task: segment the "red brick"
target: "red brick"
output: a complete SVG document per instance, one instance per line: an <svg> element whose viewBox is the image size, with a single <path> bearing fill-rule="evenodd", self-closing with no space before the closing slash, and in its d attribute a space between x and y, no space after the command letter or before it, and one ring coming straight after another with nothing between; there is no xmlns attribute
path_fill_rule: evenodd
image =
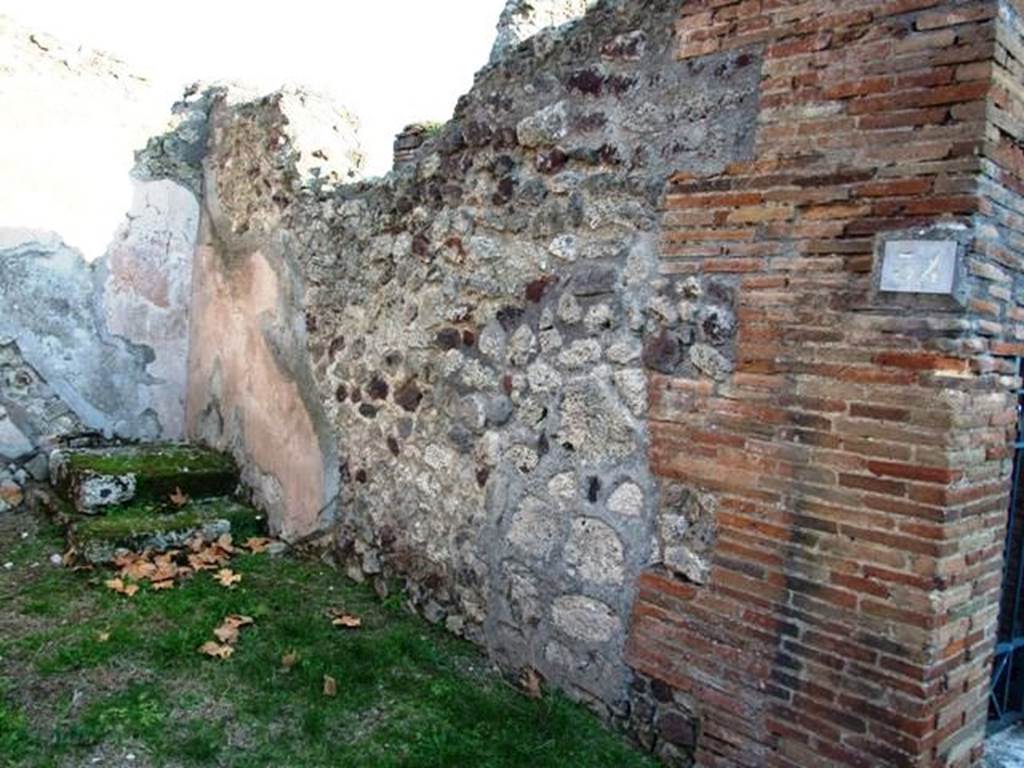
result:
<svg viewBox="0 0 1024 768"><path fill-rule="evenodd" d="M685 599L643 577L629 654L698 704L704 728L695 758L706 766L967 766L974 747L965 712L984 718L985 655L997 609L1008 442L1013 436L1013 356L1024 353L1024 303L1016 304L1012 288L1023 271L1024 158L1016 125L1024 111L1024 98L1005 83L1017 82L1019 71L997 72L991 0L855 0L848 6L816 0L762 0L759 7L723 0L691 0L684 7L682 45L700 45L713 36L724 52L752 42L764 44L760 119L751 156L709 176L692 170L675 176L667 196L664 243L663 275L729 276L737 297L736 370L720 382L693 380L673 391L651 377L651 467L662 479L711 493L718 502L718 536L709 583L685 586ZM974 229L963 305L943 298L879 297L874 289L880 237L954 222ZM960 739L962 757L946 759Z"/></svg>
<svg viewBox="0 0 1024 768"><path fill-rule="evenodd" d="M918 30L928 30L991 19L996 15L996 9L992 3L978 3L973 6L961 10L928 12L920 15L917 19L915 25Z"/></svg>
<svg viewBox="0 0 1024 768"><path fill-rule="evenodd" d="M885 476L898 477L926 482L943 483L951 483L962 477L962 471L945 468L922 466L873 460L868 460L867 465L868 469L876 474Z"/></svg>
<svg viewBox="0 0 1024 768"><path fill-rule="evenodd" d="M921 370L937 370L957 372L965 372L969 366L966 360L927 353L907 353L889 352L875 355L873 360L877 365Z"/></svg>

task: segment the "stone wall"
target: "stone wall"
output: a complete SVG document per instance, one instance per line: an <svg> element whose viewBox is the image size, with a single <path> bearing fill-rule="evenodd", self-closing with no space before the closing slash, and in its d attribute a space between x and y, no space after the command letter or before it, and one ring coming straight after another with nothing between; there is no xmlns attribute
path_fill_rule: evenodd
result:
<svg viewBox="0 0 1024 768"><path fill-rule="evenodd" d="M645 366L726 376L733 355L734 281L728 277L658 277L659 207L668 167L685 166L713 173L750 155L757 109L758 58L727 53L707 67L676 64L672 28L680 3L661 1L598 9L575 25L534 37L531 48L484 70L448 125L419 149L414 160L380 181L328 190L290 174L291 142L279 111L257 101L216 114L207 189L232 199L217 211L208 199L209 231L220 257L200 251L195 328L216 338L232 316L246 318L248 338L277 328L266 305L251 305L252 268L273 274L303 309L302 324L287 319L287 302L267 296L289 329L275 349L308 351L316 397L305 388L301 356L273 357L290 391L257 397L238 406L241 453L264 451L282 496L308 492L310 499L275 516L292 536L315 531L328 521L311 516L314 487L328 503L339 466L341 495L334 541L351 574L384 585L386 575L407 578L413 602L431 619L483 644L509 668L529 667L617 716L627 716L630 678L622 654L638 570L664 557L698 580L706 575L707 529L680 530L683 517L707 515L704 496L677 492L669 503L675 517L657 521L658 493L647 465ZM220 348L221 368L201 364L196 377L226 385L232 365ZM264 357L246 341L236 376ZM253 176L269 181L258 197L244 192ZM323 465L325 484L296 469ZM222 283L232 291L206 301L205 293ZM211 437L196 420L193 433ZM194 420L208 398L199 395ZM224 279L206 271L214 263Z"/></svg>
<svg viewBox="0 0 1024 768"><path fill-rule="evenodd" d="M596 0L508 0L499 18L496 37L491 54L491 63L495 63L540 31L565 24L583 16L589 6L593 6Z"/></svg>
<svg viewBox="0 0 1024 768"><path fill-rule="evenodd" d="M347 116L306 93L234 98L223 89L190 93L177 110L177 127L149 144L136 172L202 194L190 313L186 432L235 454L275 530L291 540L326 541L349 574L386 593L399 581L424 616L480 643L509 670L532 669L622 725L669 763L709 766L969 766L979 761L996 618L1018 377L1014 357L1024 354L1024 264L1021 260L1022 8L1009 0L804 0L607 0L574 23L537 33L485 67L438 136L426 136L385 179L349 184L360 165ZM890 243L947 243L956 256L956 284L945 295L882 290L881 271ZM82 418L51 378L25 376L24 343L0 343L0 382L23 399L49 403L72 428ZM25 445L0 419L0 445Z"/></svg>
<svg viewBox="0 0 1024 768"><path fill-rule="evenodd" d="M327 201L327 226L311 243L304 262L309 284L305 299L316 378L345 469L341 524L335 542L354 573L410 576L413 599L429 618L481 642L508 668L529 667L619 717L628 712L629 675L621 657L636 575L642 566L661 557L656 528L657 494L647 464L645 357L666 368L722 372L729 364L732 322L730 281L657 279L658 207L666 165L685 164L713 171L745 157L751 149L757 67L753 60L729 55L700 71L674 65L670 23L679 4L665 1L596 12L557 37L534 38L534 51L483 71L438 139L421 149L416 163L378 186L354 189ZM696 342L689 358L670 350L668 338L643 348L664 327L664 333ZM322 221L323 203L311 212Z"/></svg>
<svg viewBox="0 0 1024 768"><path fill-rule="evenodd" d="M847 4L640 0L601 4L576 23L541 32L482 71L450 122L382 180L336 188L298 173L285 119L272 100L223 108L206 185L231 204L207 210L211 272L197 291L223 284L204 312L248 339L235 359L257 348L273 397L235 398L236 449L243 457L295 432L301 439L265 457L283 500L315 483L325 506L279 504L275 519L294 536L329 534L347 572L385 592L396 575L425 616L481 643L508 669L529 667L621 723L668 762L707 765L972 765L979 756L998 590L1017 375L1010 357L1020 353L1017 87L1018 16L1013 3L898 0ZM958 255L957 285L948 295L912 295L880 290L887 242L947 241ZM203 371L213 390L223 370L246 368L221 350L221 363Z"/></svg>

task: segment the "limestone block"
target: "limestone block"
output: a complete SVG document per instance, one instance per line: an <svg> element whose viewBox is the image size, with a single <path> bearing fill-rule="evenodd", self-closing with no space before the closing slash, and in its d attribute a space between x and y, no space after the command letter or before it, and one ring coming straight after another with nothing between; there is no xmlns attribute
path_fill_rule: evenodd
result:
<svg viewBox="0 0 1024 768"><path fill-rule="evenodd" d="M603 643L611 640L622 631L621 621L611 608L603 602L581 595L569 595L556 598L552 605L552 616L555 626L571 638L575 640L591 643Z"/></svg>
<svg viewBox="0 0 1024 768"><path fill-rule="evenodd" d="M690 360L698 370L716 380L724 380L733 369L733 364L714 348L707 344L699 343L690 347L689 356Z"/></svg>
<svg viewBox="0 0 1024 768"><path fill-rule="evenodd" d="M607 509L614 514L629 517L637 517L642 515L644 507L644 492L637 484L630 481L626 481L617 487L608 498Z"/></svg>
<svg viewBox="0 0 1024 768"><path fill-rule="evenodd" d="M594 518L581 518L573 521L564 554L566 563L570 573L587 582L598 584L614 585L623 583L625 560L623 546L618 536L610 526Z"/></svg>
<svg viewBox="0 0 1024 768"><path fill-rule="evenodd" d="M533 497L528 497L514 514L507 535L509 543L526 555L538 558L546 558L553 550L559 538L559 523L554 511L541 501Z"/></svg>

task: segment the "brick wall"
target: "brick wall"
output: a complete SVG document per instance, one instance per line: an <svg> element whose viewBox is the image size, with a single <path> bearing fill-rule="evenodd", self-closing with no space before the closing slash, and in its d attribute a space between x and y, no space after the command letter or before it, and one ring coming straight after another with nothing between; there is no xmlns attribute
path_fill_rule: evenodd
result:
<svg viewBox="0 0 1024 768"><path fill-rule="evenodd" d="M1024 352L1021 295L1022 168L1021 28L1014 3L923 0L690 0L677 24L679 59L691 67L718 51L742 49L763 62L756 158L713 176L677 174L665 200L661 269L665 275L720 273L736 284L739 324L736 371L724 381L652 374L650 381L651 464L661 480L715 494L718 504L714 564L707 585L693 584L655 567L642 574L627 653L640 678L658 686L662 700L686 703L698 726L696 757L700 766L965 766L980 758L999 586L1016 382L1013 356ZM887 238L956 239L965 271L959 298L885 295L877 290L879 251Z"/></svg>

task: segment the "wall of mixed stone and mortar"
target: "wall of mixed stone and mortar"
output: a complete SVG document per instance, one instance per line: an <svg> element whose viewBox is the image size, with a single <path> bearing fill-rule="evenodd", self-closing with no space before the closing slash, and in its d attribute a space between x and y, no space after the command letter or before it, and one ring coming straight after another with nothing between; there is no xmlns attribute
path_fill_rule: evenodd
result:
<svg viewBox="0 0 1024 768"><path fill-rule="evenodd" d="M424 616L484 645L508 669L529 667L626 726L667 761L707 765L969 766L978 762L995 622L1015 409L1013 357L1022 353L1020 240L1021 7L1010 0L860 0L790 4L766 0L625 0L600 4L584 18L513 47L480 73L451 122L382 180L346 185L360 165L345 116L305 95L234 99L222 89L190 94L178 108L178 128L149 145L139 168L202 194L190 316L186 429L190 436L234 452L277 533L329 542L349 573L384 592L398 576ZM954 295L922 297L880 291L879 274L887 240L950 240L961 264ZM19 378L25 397L54 404L54 418L79 418L51 382ZM322 133L303 142L302 114ZM0 347L0 372L21 365Z"/></svg>
<svg viewBox="0 0 1024 768"><path fill-rule="evenodd" d="M757 111L757 59L731 53L698 67L675 62L672 31L679 1L607 4L574 25L540 34L479 74L452 121L407 164L380 180L338 188L297 173L283 109L270 101L213 109L214 138L207 167L209 254L199 253L195 328L217 335L224 319L249 302L236 287L250 285L252 271L275 275L288 299L271 314L264 307L240 312L281 343L265 342L289 392L234 408L248 419L287 403L280 439L303 437L285 451L265 449L297 471L273 470L283 495L318 489L281 518L292 534L329 529L348 572L385 590L386 576L405 577L414 603L427 617L485 645L508 668L530 667L614 716L627 716L630 676L622 656L635 580L641 567L660 561L698 581L707 573L707 498L672 488L664 502L647 467L646 367L722 378L733 364L734 283L727 275L680 279L658 276L659 208L668 168L686 166L714 172L749 155ZM194 433L209 438L205 424L225 421L210 395L219 372L251 364L251 346L217 350L220 369L200 365L190 405ZM230 286L235 295L200 296L216 283ZM214 345L193 339L193 363ZM245 435L245 451L264 443ZM340 505L325 513L338 489Z"/></svg>
<svg viewBox="0 0 1024 768"><path fill-rule="evenodd" d="M711 170L742 158L750 147L756 72L749 59L728 56L700 70L674 65L670 27L678 2L607 7L559 34L537 38L482 74L438 139L420 150L418 161L381 185L345 191L327 203L328 227L308 245L305 302L317 381L344 465L341 523L334 541L353 574L409 576L413 599L427 617L480 642L507 668L529 667L614 716L627 717L630 675L622 656L635 577L643 565L663 558L700 579L704 553L659 528L658 493L647 465L645 364L721 376L730 365L732 310L728 280L657 280L658 208L666 167L679 163ZM645 338L670 334L694 343L685 357L661 341L644 347Z"/></svg>
<svg viewBox="0 0 1024 768"><path fill-rule="evenodd" d="M313 408L335 437L341 495L333 541L350 574L386 589L385 576L405 576L413 601L428 617L481 642L507 667L528 666L632 727L642 742L670 762L710 765L968 766L979 761L997 603L1020 333L1018 60L1020 7L1014 2L920 0L784 3L750 0L604 3L575 25L537 36L482 72L450 123L385 180L325 192L280 169L269 179L277 232L302 298L302 328L318 398ZM949 296L900 295L880 290L882 256L891 240L950 241L960 263L956 290ZM217 167L218 183L241 187L226 153Z"/></svg>

